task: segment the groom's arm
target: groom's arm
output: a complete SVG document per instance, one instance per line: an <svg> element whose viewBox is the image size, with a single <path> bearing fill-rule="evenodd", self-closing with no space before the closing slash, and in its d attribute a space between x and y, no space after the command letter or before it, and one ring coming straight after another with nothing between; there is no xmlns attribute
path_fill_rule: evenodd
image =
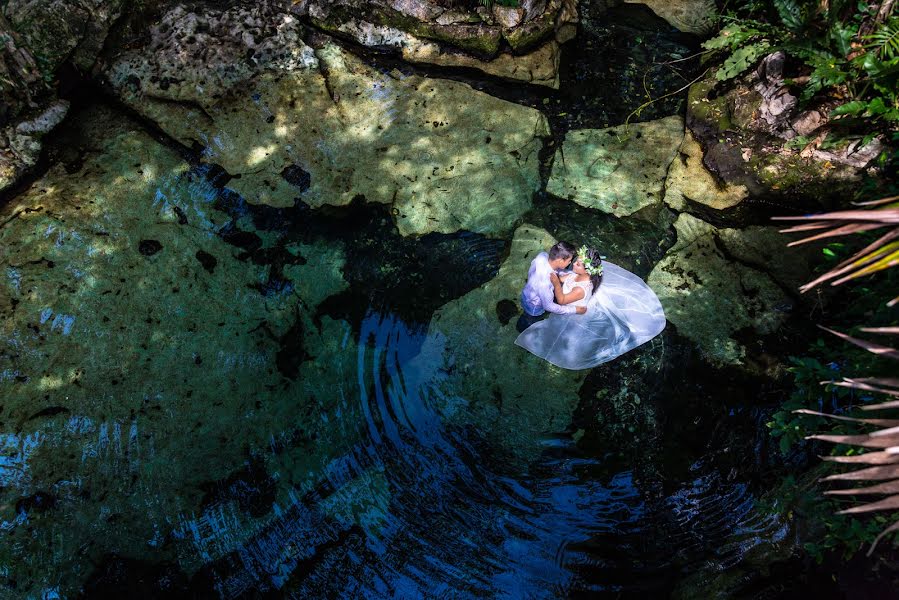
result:
<svg viewBox="0 0 899 600"><path fill-rule="evenodd" d="M558 314L573 314L577 312L581 314L586 311L579 311L577 307L569 305L563 305L557 304L554 300L552 286L541 286L539 292L541 303L543 307L546 311Z"/></svg>

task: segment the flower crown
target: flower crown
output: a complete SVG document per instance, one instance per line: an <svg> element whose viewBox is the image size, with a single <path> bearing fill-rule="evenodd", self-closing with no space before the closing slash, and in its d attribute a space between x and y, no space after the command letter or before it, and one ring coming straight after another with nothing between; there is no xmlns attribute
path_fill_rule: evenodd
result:
<svg viewBox="0 0 899 600"><path fill-rule="evenodd" d="M577 257L583 265L588 275L595 276L602 276L603 268L602 264L594 265L588 255L588 249L586 245L582 245L578 251ZM601 255L600 260L606 257L602 256Z"/></svg>

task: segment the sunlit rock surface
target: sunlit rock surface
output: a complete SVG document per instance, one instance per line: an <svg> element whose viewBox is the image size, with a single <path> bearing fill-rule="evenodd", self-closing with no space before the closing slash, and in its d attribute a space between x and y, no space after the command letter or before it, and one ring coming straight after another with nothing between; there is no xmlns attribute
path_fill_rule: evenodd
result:
<svg viewBox="0 0 899 600"><path fill-rule="evenodd" d="M681 31L698 35L705 35L710 33L716 23L718 9L714 0L624 0L629 3L645 4L657 14L664 19L671 25Z"/></svg>
<svg viewBox="0 0 899 600"><path fill-rule="evenodd" d="M556 368L514 344L517 318L521 314L519 298L531 262L539 252L546 251L556 241L544 230L525 224L515 231L509 255L494 279L464 296L445 305L434 314L420 355L407 372L417 374L415 384L430 386L429 397L443 400L451 420L456 412L459 420L471 419L491 438L501 443L502 450L520 459L533 458L541 452L540 439L567 426L578 400L577 392L587 371L572 371ZM503 316L502 306L514 303L515 311Z"/></svg>
<svg viewBox="0 0 899 600"><path fill-rule="evenodd" d="M325 317L313 323L312 310L328 296L345 289L340 243L295 244L288 249L296 260L283 268L289 283L281 293L264 295L259 289L270 274L215 232L231 220L214 206L216 192L175 154L123 119L99 112L83 116L82 134L92 149L79 170L69 174L60 163L0 211L0 395L3 399L0 478L0 517L7 547L16 547L21 560L0 554L1 565L24 598L60 583L55 574L68 571L70 558L95 563L108 553L180 562L188 571L230 552L250 534L275 501L288 508L295 501L266 482L273 476L301 489L313 487L324 466L356 439L356 432L329 424L326 414L352 410L345 401L355 393L356 348L348 324ZM206 511L229 512L238 500L243 507L226 539L203 532ZM228 482L252 458L253 491L235 495ZM62 592L72 593L81 582L68 576ZM296 402L272 402L286 393ZM237 231L247 225L239 220L231 224Z"/></svg>
<svg viewBox="0 0 899 600"><path fill-rule="evenodd" d="M555 0L525 1L518 7L493 6L489 9L483 5L472 9L461 6L447 7L435 2L413 0L306 0L294 8L295 12L309 17L316 26L337 33L348 34L360 43L373 46L395 46L409 40L431 40L475 54L488 61L496 55L504 42L517 54L525 53L553 37L562 43L573 36L578 17L577 0Z"/></svg>
<svg viewBox="0 0 899 600"><path fill-rule="evenodd" d="M678 115L657 120L603 129L572 130L567 133L564 143L555 154L551 176L547 185L547 191L562 198L567 198L581 205L619 216L627 216L645 207L661 201L666 173L684 137L683 119Z"/></svg>
<svg viewBox="0 0 899 600"><path fill-rule="evenodd" d="M403 59L412 63L437 65L447 67L462 67L476 69L489 75L513 81L530 83L555 88L559 88L559 70L561 51L559 41L552 39L537 47L520 54L501 52L490 58L474 55L447 44L418 37L400 29L350 18L329 30L335 35L350 39L362 45L400 53Z"/></svg>
<svg viewBox="0 0 899 600"><path fill-rule="evenodd" d="M561 47L556 41L552 40L536 49L521 55L502 53L490 61L484 61L464 53L447 50L436 43L417 41L402 45L402 57L409 62L433 64L441 66L474 68L500 78L540 85L558 89L560 84L559 69L561 57Z"/></svg>
<svg viewBox="0 0 899 600"><path fill-rule="evenodd" d="M203 145L205 160L223 166L235 179L230 184L251 202L290 207L298 197L314 207L347 204L360 195L368 201L392 204L398 228L403 235L465 230L494 235L506 233L530 206L532 193L539 188L537 153L548 130L545 118L538 111L494 98L460 83L375 70L331 43L312 53L300 40L264 64L265 70L239 85L230 76L230 59L242 53L234 38L210 44L213 76L204 79L205 62L191 62L196 55L182 51L182 36L159 30L149 48L127 53L108 70L109 81L127 104L148 117L181 143ZM188 32L195 17L181 12L174 22ZM188 74L179 85L164 83L180 70ZM284 15L286 31L293 26Z"/></svg>
<svg viewBox="0 0 899 600"><path fill-rule="evenodd" d="M672 162L665 183L664 202L677 211L687 210L690 201L702 204L717 210L722 210L735 206L748 196L748 191L745 186L724 183L714 177L703 165L703 151L691 132L687 129L685 137L676 157Z"/></svg>
<svg viewBox="0 0 899 600"><path fill-rule="evenodd" d="M713 363L742 365L747 349L734 337L745 330L756 336L771 334L785 321L792 304L790 294L764 271L760 270L767 262L765 258L784 253L786 240L771 235L761 236L754 230L719 229L686 213L682 213L675 222L677 241L649 275L647 282L659 297L668 320L676 326L679 333L696 343ZM756 258L755 265L746 264L739 260L734 260L733 255Z"/></svg>

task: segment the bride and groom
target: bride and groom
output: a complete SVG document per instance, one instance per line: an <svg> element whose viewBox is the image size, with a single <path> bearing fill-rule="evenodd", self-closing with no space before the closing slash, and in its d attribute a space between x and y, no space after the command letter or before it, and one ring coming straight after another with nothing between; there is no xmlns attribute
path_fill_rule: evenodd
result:
<svg viewBox="0 0 899 600"><path fill-rule="evenodd" d="M558 242L548 252L541 252L531 263L526 284L521 295L523 314L516 325L520 334L514 343L557 366L573 370L590 368L613 359L658 335L664 328L666 319L658 298L640 278L619 266L604 261L596 250L583 246L577 250L568 242ZM553 313L543 320L546 312ZM564 270L570 263L571 271Z"/></svg>

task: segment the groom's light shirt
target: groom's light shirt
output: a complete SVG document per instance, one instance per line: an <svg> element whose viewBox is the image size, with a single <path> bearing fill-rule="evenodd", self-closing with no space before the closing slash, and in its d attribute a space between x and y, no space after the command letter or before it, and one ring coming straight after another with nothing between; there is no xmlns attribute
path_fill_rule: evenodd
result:
<svg viewBox="0 0 899 600"><path fill-rule="evenodd" d="M559 305L554 300L553 286L550 280L550 275L553 271L549 263L548 253L542 251L532 262L529 269L527 282L521 294L521 301L524 312L532 316L538 316L545 311L561 314L573 314L578 309L571 305Z"/></svg>

